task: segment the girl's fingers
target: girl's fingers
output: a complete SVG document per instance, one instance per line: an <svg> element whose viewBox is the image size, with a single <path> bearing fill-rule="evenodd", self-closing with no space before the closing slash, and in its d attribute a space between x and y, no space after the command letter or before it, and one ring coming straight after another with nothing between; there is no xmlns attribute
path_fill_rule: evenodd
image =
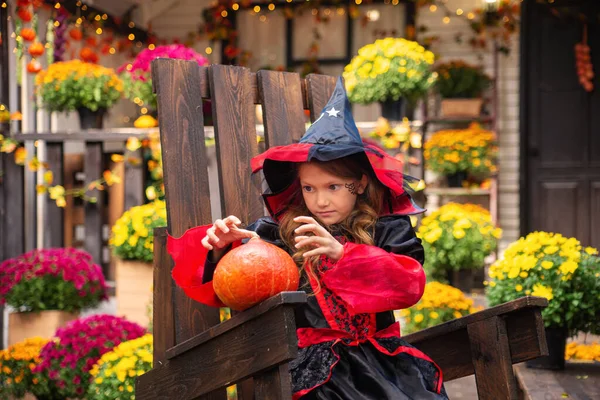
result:
<svg viewBox="0 0 600 400"><path fill-rule="evenodd" d="M303 234L307 232L312 232L316 235L323 236L323 232L320 230L318 225L314 224L306 224L301 226L294 231L295 234Z"/></svg>
<svg viewBox="0 0 600 400"><path fill-rule="evenodd" d="M214 244L218 243L220 239L219 238L215 233L214 228L209 228L207 231L207 236L209 240L209 243Z"/></svg>
<svg viewBox="0 0 600 400"><path fill-rule="evenodd" d="M330 236L329 232L314 219L315 218L305 216L301 216L294 218L295 223L296 222L306 223L294 231L299 233L304 231L298 231L303 227L308 226L312 226L311 230L316 234L320 236L326 237Z"/></svg>
<svg viewBox="0 0 600 400"><path fill-rule="evenodd" d="M305 258L317 255L327 254L326 253L330 250L326 247L321 247L314 249L304 253L303 256Z"/></svg>
<svg viewBox="0 0 600 400"><path fill-rule="evenodd" d="M235 228L235 230L237 233L242 235L242 237L247 238L257 238L260 236L255 232L243 229Z"/></svg>
<svg viewBox="0 0 600 400"><path fill-rule="evenodd" d="M206 248L208 250L213 250L213 246L209 243L208 238L208 236L206 236L202 239L201 243L205 249Z"/></svg>
<svg viewBox="0 0 600 400"><path fill-rule="evenodd" d="M295 236L295 242L299 242L300 241L308 238L310 236Z"/></svg>
<svg viewBox="0 0 600 400"><path fill-rule="evenodd" d="M309 237L299 242L294 246L297 248L301 248L310 246L314 246L318 247L325 246L329 243L329 240L321 237L315 236L311 237Z"/></svg>
<svg viewBox="0 0 600 400"><path fill-rule="evenodd" d="M236 216L232 215L226 217L225 220L224 220L226 224L230 226L233 225L237 226L241 224L241 221Z"/></svg>
<svg viewBox="0 0 600 400"><path fill-rule="evenodd" d="M219 219L214 222L214 226L215 226L219 229L224 233L228 233L230 230L225 221Z"/></svg>

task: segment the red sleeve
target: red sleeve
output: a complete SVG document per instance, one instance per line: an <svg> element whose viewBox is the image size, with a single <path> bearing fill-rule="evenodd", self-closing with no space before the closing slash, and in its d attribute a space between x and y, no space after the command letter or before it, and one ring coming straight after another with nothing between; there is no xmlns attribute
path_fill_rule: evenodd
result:
<svg viewBox="0 0 600 400"><path fill-rule="evenodd" d="M172 276L176 284L184 291L186 295L194 300L207 305L215 307L224 307L225 305L219 300L214 291L212 281L202 283L203 275L208 252L201 244L201 240L206 236L206 231L213 225L206 225L192 228L187 231L179 238L175 238L169 235L167 239L167 250L174 261L175 265L172 271ZM240 244L237 243L232 246L235 247Z"/></svg>
<svg viewBox="0 0 600 400"><path fill-rule="evenodd" d="M345 301L352 313L374 313L406 308L410 307L419 301L423 294L426 278L421 264L416 260L408 256L391 253L375 246L355 244L349 242L344 245L344 256L337 262L336 267L324 274L323 281L326 286Z"/></svg>

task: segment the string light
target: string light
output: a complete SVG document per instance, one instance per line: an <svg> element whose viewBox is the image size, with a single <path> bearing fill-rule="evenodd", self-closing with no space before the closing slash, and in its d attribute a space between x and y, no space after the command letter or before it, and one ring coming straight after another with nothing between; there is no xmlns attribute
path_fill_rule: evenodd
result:
<svg viewBox="0 0 600 400"><path fill-rule="evenodd" d="M146 107L142 107L140 111L142 115L143 114L144 115L148 113L148 109Z"/></svg>
<svg viewBox="0 0 600 400"><path fill-rule="evenodd" d="M436 12L437 10L437 5L433 4L429 7L430 12Z"/></svg>
<svg viewBox="0 0 600 400"><path fill-rule="evenodd" d="M61 6L60 3L57 2L54 7L56 9L60 9Z"/></svg>
<svg viewBox="0 0 600 400"><path fill-rule="evenodd" d="M77 1L76 5L77 7L81 7L82 3L81 1Z"/></svg>
<svg viewBox="0 0 600 400"><path fill-rule="evenodd" d="M467 15L467 17L470 21L471 20L475 18L475 14L471 12L470 11Z"/></svg>
<svg viewBox="0 0 600 400"><path fill-rule="evenodd" d="M392 0L392 5L395 6L399 4L399 0Z"/></svg>
<svg viewBox="0 0 600 400"><path fill-rule="evenodd" d="M221 13L221 15L224 19L225 18L228 16L228 12L225 10L224 9Z"/></svg>
<svg viewBox="0 0 600 400"><path fill-rule="evenodd" d="M81 7L82 10L85 11L86 11L88 7L86 6L88 5L83 4Z"/></svg>
<svg viewBox="0 0 600 400"><path fill-rule="evenodd" d="M81 25L83 20L81 19L83 18L77 18L76 23L77 25Z"/></svg>
<svg viewBox="0 0 600 400"><path fill-rule="evenodd" d="M148 47L149 50L154 50L156 46L154 44L150 44Z"/></svg>
<svg viewBox="0 0 600 400"><path fill-rule="evenodd" d="M311 10L312 15L316 16L318 14L318 10L315 8L313 8L312 11Z"/></svg>
<svg viewBox="0 0 600 400"><path fill-rule="evenodd" d="M443 23L445 24L449 24L450 22L450 17L446 16L443 19Z"/></svg>
<svg viewBox="0 0 600 400"><path fill-rule="evenodd" d="M108 15L106 13L102 15L102 20L107 20L108 19Z"/></svg>
<svg viewBox="0 0 600 400"><path fill-rule="evenodd" d="M100 15L96 15L94 19L96 20L94 21L100 21L101 20L101 16Z"/></svg>
<svg viewBox="0 0 600 400"><path fill-rule="evenodd" d="M206 47L205 52L205 53L209 55L212 54L213 50L211 47Z"/></svg>
<svg viewBox="0 0 600 400"><path fill-rule="evenodd" d="M130 21L128 25L129 28L133 28L135 27L135 23L132 21Z"/></svg>
<svg viewBox="0 0 600 400"><path fill-rule="evenodd" d="M7 3L5 2L2 3L2 8L7 8Z"/></svg>
<svg viewBox="0 0 600 400"><path fill-rule="evenodd" d="M237 11L239 8L239 4L235 3L232 5L232 9L235 11Z"/></svg>
<svg viewBox="0 0 600 400"><path fill-rule="evenodd" d="M355 0L355 2L358 6L359 5L362 3L362 0Z"/></svg>
<svg viewBox="0 0 600 400"><path fill-rule="evenodd" d="M256 5L253 9L255 13L259 13L261 9L259 5Z"/></svg>
<svg viewBox="0 0 600 400"><path fill-rule="evenodd" d="M331 14L331 10L328 8L324 10L324 14L327 16L329 16Z"/></svg>
<svg viewBox="0 0 600 400"><path fill-rule="evenodd" d="M268 9L271 11L275 10L275 5L272 3L268 5Z"/></svg>
<svg viewBox="0 0 600 400"><path fill-rule="evenodd" d="M131 41L133 41L135 39L135 35L132 33L128 35L128 39Z"/></svg>
<svg viewBox="0 0 600 400"><path fill-rule="evenodd" d="M344 15L345 13L345 9L341 7L337 9L337 14L340 15Z"/></svg>
<svg viewBox="0 0 600 400"><path fill-rule="evenodd" d="M59 27L60 26L60 22L58 21L54 21L53 25L56 27Z"/></svg>
<svg viewBox="0 0 600 400"><path fill-rule="evenodd" d="M266 22L267 18L265 15L261 15L259 19L261 22Z"/></svg>
<svg viewBox="0 0 600 400"><path fill-rule="evenodd" d="M100 27L96 29L96 33L97 35L101 35L103 31L102 32L102 27L101 29Z"/></svg>
<svg viewBox="0 0 600 400"><path fill-rule="evenodd" d="M463 10L459 8L459 9L456 10L456 14L459 16L463 15L464 11Z"/></svg>
<svg viewBox="0 0 600 400"><path fill-rule="evenodd" d="M109 52L112 56L113 55L116 53L116 49L113 47L112 46L109 50Z"/></svg>

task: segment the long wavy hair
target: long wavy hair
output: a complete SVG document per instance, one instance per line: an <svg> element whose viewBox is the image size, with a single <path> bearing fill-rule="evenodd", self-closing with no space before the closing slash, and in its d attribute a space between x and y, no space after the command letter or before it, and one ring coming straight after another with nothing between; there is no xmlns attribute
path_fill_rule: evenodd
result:
<svg viewBox="0 0 600 400"><path fill-rule="evenodd" d="M358 196L354 209L344 220L334 226L354 243L374 245L374 227L382 208L386 189L375 176L364 155L360 154L325 162L315 160L309 163L317 165L326 172L344 179L351 179L360 181L364 174L369 178L364 193ZM279 223L280 237L289 249L295 249L295 229L303 224L293 221L297 216L311 216L320 222L317 216L312 215L308 209L303 199L301 188L293 197L296 201L290 202L296 206L291 206L281 217ZM292 257L299 267L310 277L319 282L314 271L320 257L316 255L305 261L303 254L312 249L308 248L302 248L293 253ZM296 176L300 165L296 165ZM321 224L327 229L327 225Z"/></svg>

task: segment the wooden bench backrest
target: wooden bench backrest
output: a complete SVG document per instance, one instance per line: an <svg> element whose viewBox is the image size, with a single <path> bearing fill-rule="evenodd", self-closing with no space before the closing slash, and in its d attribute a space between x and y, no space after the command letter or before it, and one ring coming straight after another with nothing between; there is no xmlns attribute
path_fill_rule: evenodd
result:
<svg viewBox="0 0 600 400"><path fill-rule="evenodd" d="M199 67L195 62L169 59L156 59L152 66L154 87L157 92L169 234L178 237L191 227L212 223L212 218L202 105L203 99L211 99L215 135L222 216L235 215L248 224L263 215L263 207L257 188L251 183L250 159L259 153L256 133L255 104L262 104L266 147L289 144L300 139L305 130L305 109L310 110L311 120L316 120L335 88L335 77L310 75L305 80L295 73L264 71L252 73L248 68L218 65ZM170 268L155 269L154 305L154 350L155 366L165 361L166 351L219 323L219 311L188 299L181 290L174 285L170 276ZM155 256L162 265L171 265L170 257L162 250ZM164 248L160 243L165 237L157 235L157 248Z"/></svg>

